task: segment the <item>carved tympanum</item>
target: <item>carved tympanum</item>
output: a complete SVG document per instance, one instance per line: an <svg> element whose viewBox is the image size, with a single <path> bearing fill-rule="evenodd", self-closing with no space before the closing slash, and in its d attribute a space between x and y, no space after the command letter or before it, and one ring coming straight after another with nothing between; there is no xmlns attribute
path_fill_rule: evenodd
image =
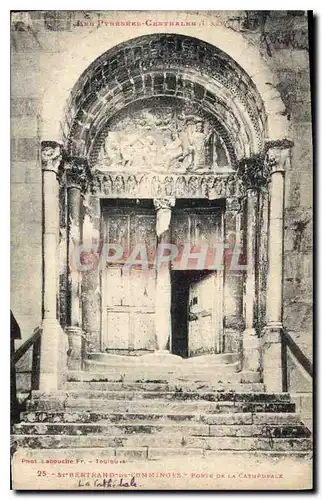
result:
<svg viewBox="0 0 323 500"><path fill-rule="evenodd" d="M193 111L184 106L173 107L164 105L156 109L152 107L133 111L130 115L126 115L111 123L105 135L98 157L97 164L101 170L117 171L150 172L170 173L179 172L187 173L192 172L212 172L214 167L230 165L229 156L224 143L217 132L215 122L204 114L198 111Z"/></svg>

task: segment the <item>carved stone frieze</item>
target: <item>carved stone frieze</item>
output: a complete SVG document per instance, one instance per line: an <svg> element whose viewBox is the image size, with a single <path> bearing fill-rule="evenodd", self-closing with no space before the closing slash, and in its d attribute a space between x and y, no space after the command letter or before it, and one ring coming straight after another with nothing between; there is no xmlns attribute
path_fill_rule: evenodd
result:
<svg viewBox="0 0 323 500"><path fill-rule="evenodd" d="M166 175L158 174L117 174L113 172L103 172L98 170L93 173L91 185L91 193L101 198L173 198L195 198L218 199L240 197L244 196L244 186L242 180L233 172L214 174L201 174L197 175L183 174L174 174Z"/></svg>

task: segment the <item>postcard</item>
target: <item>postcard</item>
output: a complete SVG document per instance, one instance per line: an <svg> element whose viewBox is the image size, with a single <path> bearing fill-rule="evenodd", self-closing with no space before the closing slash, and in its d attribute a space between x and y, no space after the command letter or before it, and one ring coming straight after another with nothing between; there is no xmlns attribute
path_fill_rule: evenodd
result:
<svg viewBox="0 0 323 500"><path fill-rule="evenodd" d="M11 11L11 437L12 489L26 490L312 490L312 410L312 273L313 167L310 69L312 12L302 11L50 11Z"/></svg>

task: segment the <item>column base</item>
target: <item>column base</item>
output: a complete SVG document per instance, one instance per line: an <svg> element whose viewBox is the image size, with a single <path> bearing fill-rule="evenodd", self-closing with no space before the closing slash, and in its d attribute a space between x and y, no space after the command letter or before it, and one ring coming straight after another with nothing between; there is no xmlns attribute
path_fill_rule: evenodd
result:
<svg viewBox="0 0 323 500"><path fill-rule="evenodd" d="M282 355L282 323L276 322L266 324L263 330L262 341L262 353L263 375L263 381L267 392L283 392L283 378Z"/></svg>
<svg viewBox="0 0 323 500"><path fill-rule="evenodd" d="M260 340L254 328L244 330L243 335L242 333L243 353L242 370L244 371L259 372L261 369L261 357Z"/></svg>
<svg viewBox="0 0 323 500"><path fill-rule="evenodd" d="M64 380L64 377L67 365L66 361L67 351L67 341L66 336L59 323L56 319L49 319L45 318L42 322L41 344L40 353L40 365L39 390L43 392L51 392L60 388Z"/></svg>
<svg viewBox="0 0 323 500"><path fill-rule="evenodd" d="M68 340L68 347L69 345L68 354L67 365L69 370L82 370L82 362L83 338L83 333L81 327L71 326L67 326L65 330Z"/></svg>

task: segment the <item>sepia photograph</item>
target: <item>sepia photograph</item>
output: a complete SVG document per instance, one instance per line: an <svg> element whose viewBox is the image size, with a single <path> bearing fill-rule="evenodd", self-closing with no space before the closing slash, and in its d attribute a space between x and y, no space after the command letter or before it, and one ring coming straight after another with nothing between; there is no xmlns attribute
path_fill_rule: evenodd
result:
<svg viewBox="0 0 323 500"><path fill-rule="evenodd" d="M10 190L11 234L10 453L13 490L313 490L313 147L311 85L313 11L300 10L146 10L14 10L10 12L11 74L11 145Z"/></svg>

